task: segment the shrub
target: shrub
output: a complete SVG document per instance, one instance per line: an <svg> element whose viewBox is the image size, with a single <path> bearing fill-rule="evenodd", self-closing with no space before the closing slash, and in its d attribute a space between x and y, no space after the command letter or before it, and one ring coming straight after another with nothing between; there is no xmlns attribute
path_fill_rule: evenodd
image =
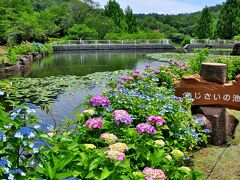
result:
<svg viewBox="0 0 240 180"><path fill-rule="evenodd" d="M186 95L182 98L174 96L173 81L181 78L184 74L190 72L184 64L176 62L172 62L169 67L151 68L148 64L145 71L136 71L130 74L126 77L122 77L118 82L113 82L108 89L101 95L92 96L85 102L88 109L77 115L77 121L68 120L65 124L54 129L49 125L45 123L36 123L36 119L33 115L35 106L29 103L25 103L8 114L0 107L0 145L1 149L0 156L0 175L2 179L11 178L20 178L24 179L24 175L30 179L42 178L45 179L79 179L147 179L151 178L166 179L194 179L201 175L197 170L187 167L189 162L188 150L197 149L207 141L207 136L198 121L196 121L192 115L190 110L192 99Z"/></svg>

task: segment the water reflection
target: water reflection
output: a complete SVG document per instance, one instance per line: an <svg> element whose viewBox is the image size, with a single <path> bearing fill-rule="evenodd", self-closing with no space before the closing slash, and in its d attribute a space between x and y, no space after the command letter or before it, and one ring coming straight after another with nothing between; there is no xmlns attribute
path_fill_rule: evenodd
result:
<svg viewBox="0 0 240 180"><path fill-rule="evenodd" d="M82 76L96 72L114 71L124 69L135 69L144 58L147 53L157 53L172 52L176 52L176 50L156 50L126 51L128 50L122 51L82 51L62 52L58 52L53 54L52 56L46 57L42 60L36 61L32 66L28 77L44 77L62 75L73 75Z"/></svg>

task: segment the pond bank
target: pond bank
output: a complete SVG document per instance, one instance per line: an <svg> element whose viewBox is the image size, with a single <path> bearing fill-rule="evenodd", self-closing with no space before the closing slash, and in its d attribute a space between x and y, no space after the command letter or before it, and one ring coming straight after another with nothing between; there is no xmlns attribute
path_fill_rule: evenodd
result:
<svg viewBox="0 0 240 180"><path fill-rule="evenodd" d="M39 53L37 52L35 53L30 53L26 55L22 55L19 60L15 64L11 63L2 63L0 66L0 79L5 78L12 76L26 76L28 73L31 65L33 61L40 59L47 55L48 54L43 53Z"/></svg>

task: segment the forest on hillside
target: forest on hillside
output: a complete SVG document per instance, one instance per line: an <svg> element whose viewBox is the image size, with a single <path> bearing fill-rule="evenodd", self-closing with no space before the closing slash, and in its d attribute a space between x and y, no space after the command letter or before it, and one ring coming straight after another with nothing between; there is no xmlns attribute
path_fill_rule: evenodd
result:
<svg viewBox="0 0 240 180"><path fill-rule="evenodd" d="M202 11L188 14L169 15L157 14L135 14L129 5L126 9L122 9L119 3L114 0L109 0L107 4L102 9L97 1L89 0L0 0L0 44L17 44L23 41L36 42L44 42L61 38L68 39L155 39L166 38L170 39L174 42L179 43L185 42L191 38L215 38L228 39L237 38L240 33L240 1L236 0L228 0L221 5L217 5L213 7L205 7Z"/></svg>

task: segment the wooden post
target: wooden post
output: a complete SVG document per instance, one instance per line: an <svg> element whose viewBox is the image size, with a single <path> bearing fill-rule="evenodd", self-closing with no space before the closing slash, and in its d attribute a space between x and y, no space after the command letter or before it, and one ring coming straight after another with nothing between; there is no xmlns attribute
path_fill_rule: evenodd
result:
<svg viewBox="0 0 240 180"><path fill-rule="evenodd" d="M218 63L202 63L201 66L200 76L204 79L211 82L218 82L216 83L222 84L226 83L226 64Z"/></svg>
<svg viewBox="0 0 240 180"><path fill-rule="evenodd" d="M199 106L198 108L202 114L204 114L209 121L211 122L212 126L212 133L211 140L213 145L222 145L226 143L227 141L226 128L227 116L227 112L225 107L215 106ZM222 84L226 83L226 64L218 63L202 63L201 66L200 76L205 80Z"/></svg>

